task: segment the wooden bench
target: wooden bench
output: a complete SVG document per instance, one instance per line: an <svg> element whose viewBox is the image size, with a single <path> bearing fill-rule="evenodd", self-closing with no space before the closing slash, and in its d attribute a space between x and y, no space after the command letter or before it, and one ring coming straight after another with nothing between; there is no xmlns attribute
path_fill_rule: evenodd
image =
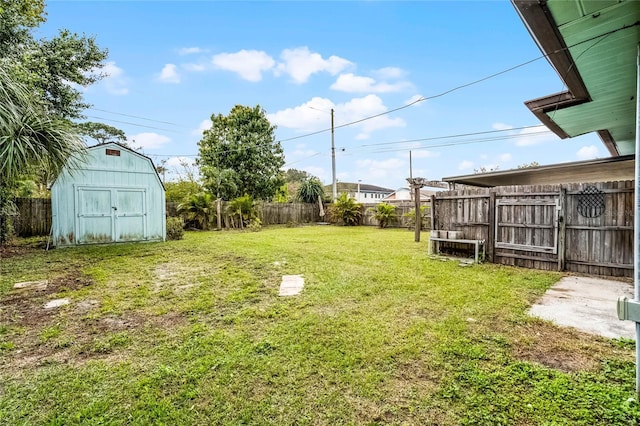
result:
<svg viewBox="0 0 640 426"><path fill-rule="evenodd" d="M479 260L479 256L480 246L482 246L482 255L484 260L485 254L485 240L458 239L453 239L437 237L429 237L429 253L437 254L439 247L439 242L447 242L454 243L467 244L474 245L475 249L475 254L474 259L477 264ZM435 242L436 244L432 243Z"/></svg>

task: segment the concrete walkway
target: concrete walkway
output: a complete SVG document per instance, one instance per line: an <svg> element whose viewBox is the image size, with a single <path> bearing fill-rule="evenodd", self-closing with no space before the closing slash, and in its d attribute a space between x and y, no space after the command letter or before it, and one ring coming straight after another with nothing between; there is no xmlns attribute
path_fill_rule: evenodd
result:
<svg viewBox="0 0 640 426"><path fill-rule="evenodd" d="M302 275L284 275L280 286L279 293L280 296L291 296L299 294L302 290L304 286L304 280Z"/></svg>
<svg viewBox="0 0 640 426"><path fill-rule="evenodd" d="M554 322L558 325L573 327L581 331L610 338L618 338L623 337L635 340L635 324L630 321L622 321L618 319L616 306L618 298L623 295L633 299L633 287L632 283L590 277L570 276L562 279L546 292L544 296L533 305L529 311L530 315Z"/></svg>

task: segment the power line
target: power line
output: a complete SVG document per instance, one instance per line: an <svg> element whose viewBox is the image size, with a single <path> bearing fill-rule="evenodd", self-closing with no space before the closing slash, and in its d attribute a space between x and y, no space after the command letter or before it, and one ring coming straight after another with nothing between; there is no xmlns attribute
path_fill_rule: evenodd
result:
<svg viewBox="0 0 640 426"><path fill-rule="evenodd" d="M346 127L395 112L409 107L421 102L438 98L470 86L475 85L530 64L539 60L572 48L599 38L607 37L611 34L640 25L640 21L630 25L625 25L621 27L593 37L578 42L550 53L542 55L533 59L521 63L506 69L497 72L485 77L463 84L459 85L440 93L426 97L422 97L414 101L402 106L377 114L333 127L334 129ZM281 140L280 143L303 138L321 133L329 132L332 128L328 128L322 130Z"/></svg>
<svg viewBox="0 0 640 426"><path fill-rule="evenodd" d="M185 128L189 128L189 127L170 122L165 121L161 121L143 117L139 116L121 113L106 110L92 107L89 107L88 109L107 113L126 117L134 118L147 121L159 123L172 125L178 127Z"/></svg>
<svg viewBox="0 0 640 426"><path fill-rule="evenodd" d="M518 130L522 130L534 128L545 127L542 125L533 125L531 126L525 126L521 127L498 130L475 132L462 134L442 136L425 138L414 139L401 141L387 142L360 145L360 147L364 147L385 145L400 144L405 143L420 142L434 140L449 139L470 136L503 132Z"/></svg>
<svg viewBox="0 0 640 426"><path fill-rule="evenodd" d="M376 153L393 152L411 150L423 150L433 148L472 144L513 139L524 137L533 137L550 135L554 133L548 130L524 134L520 134L504 135L486 138L464 139L445 143L419 146L379 149L368 149L372 147L428 141L449 139L488 134L510 131L545 127L541 125L535 125L531 126L523 126L509 129L477 132L426 138L422 138L402 141L385 142L361 145L349 150L351 152L365 152ZM152 154L149 156L162 157L197 157L197 154L170 155L166 154ZM326 156L330 155L322 152L317 152L304 158L288 164L294 164L304 160L319 156ZM221 151L221 153L233 152L241 149L229 149ZM343 147L340 151L346 151Z"/></svg>
<svg viewBox="0 0 640 426"><path fill-rule="evenodd" d="M87 116L88 118L92 118L100 120L104 120L118 123L131 125L139 127L148 128L150 129L166 131L167 132L178 133L178 131L170 129L166 129L152 126L143 125L135 123L111 119L103 117L93 116Z"/></svg>

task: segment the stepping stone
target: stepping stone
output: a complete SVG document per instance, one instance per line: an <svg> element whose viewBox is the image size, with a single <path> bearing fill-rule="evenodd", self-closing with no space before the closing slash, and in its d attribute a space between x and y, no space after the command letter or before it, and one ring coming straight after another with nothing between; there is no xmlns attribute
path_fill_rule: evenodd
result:
<svg viewBox="0 0 640 426"><path fill-rule="evenodd" d="M291 296L298 295L302 291L304 284L304 280L302 275L284 275L280 286L279 295L282 296Z"/></svg>
<svg viewBox="0 0 640 426"><path fill-rule="evenodd" d="M32 281L15 283L13 287L14 289L23 290L44 290L46 289L48 284L48 280L44 280L40 281Z"/></svg>
<svg viewBox="0 0 640 426"><path fill-rule="evenodd" d="M64 298L62 299L58 299L52 300L46 303L44 306L45 309L51 309L60 307L69 304L70 302L68 298Z"/></svg>

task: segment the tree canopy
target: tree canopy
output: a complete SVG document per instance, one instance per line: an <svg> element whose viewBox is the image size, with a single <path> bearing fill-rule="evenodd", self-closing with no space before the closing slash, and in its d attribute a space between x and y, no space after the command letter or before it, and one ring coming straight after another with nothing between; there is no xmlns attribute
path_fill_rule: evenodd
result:
<svg viewBox="0 0 640 426"><path fill-rule="evenodd" d="M83 101L81 88L89 86L107 75L102 70L108 53L106 49L99 49L94 37L76 34L64 29L60 30L57 36L50 39L35 39L33 32L45 19L44 0L0 0L0 60L4 65L4 69L14 80L27 86L45 107L46 112L67 119L82 118L82 111L90 106Z"/></svg>
<svg viewBox="0 0 640 426"><path fill-rule="evenodd" d="M246 194L256 199L270 200L284 181L280 168L284 165L284 154L280 143L275 140L274 132L276 127L269 122L263 109L259 106L251 107L236 104L227 115L217 114L211 115L212 127L205 131L199 143L199 157L198 161L204 180L204 185L210 192L223 199L230 200Z"/></svg>
<svg viewBox="0 0 640 426"><path fill-rule="evenodd" d="M82 122L77 125L79 132L83 135L92 138L100 143L115 142L127 145L126 144L127 138L125 132L115 127L99 122Z"/></svg>

